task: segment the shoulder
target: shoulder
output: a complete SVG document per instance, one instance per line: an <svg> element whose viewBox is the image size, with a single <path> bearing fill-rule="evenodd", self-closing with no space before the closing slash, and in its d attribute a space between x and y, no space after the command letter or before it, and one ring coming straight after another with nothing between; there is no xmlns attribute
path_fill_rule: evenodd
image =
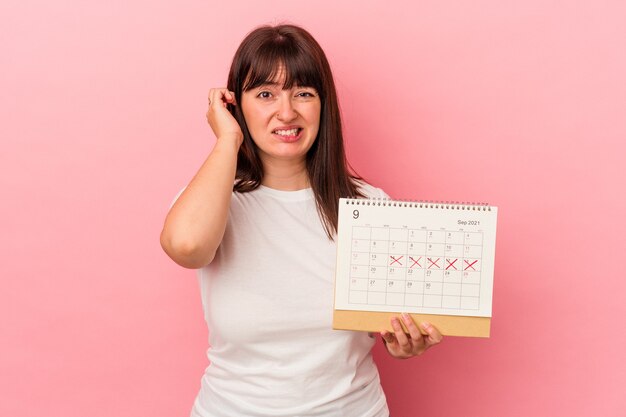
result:
<svg viewBox="0 0 626 417"><path fill-rule="evenodd" d="M385 191L370 184L361 179L355 179L355 183L356 183L360 191L364 194L366 198L391 198Z"/></svg>

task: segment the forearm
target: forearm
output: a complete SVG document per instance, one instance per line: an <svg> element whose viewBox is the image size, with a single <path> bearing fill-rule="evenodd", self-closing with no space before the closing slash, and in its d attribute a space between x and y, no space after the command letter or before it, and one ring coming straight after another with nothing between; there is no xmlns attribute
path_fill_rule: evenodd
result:
<svg viewBox="0 0 626 417"><path fill-rule="evenodd" d="M218 140L212 151L195 176L170 210L166 218L160 241L164 250L176 263L187 268L199 268L211 262L222 240L226 225L236 170L237 155L240 141L235 139L224 138Z"/></svg>

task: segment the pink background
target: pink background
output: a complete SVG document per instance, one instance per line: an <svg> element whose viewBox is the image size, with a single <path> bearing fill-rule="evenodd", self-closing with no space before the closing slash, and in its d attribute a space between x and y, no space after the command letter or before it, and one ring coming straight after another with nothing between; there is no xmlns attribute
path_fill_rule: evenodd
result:
<svg viewBox="0 0 626 417"><path fill-rule="evenodd" d="M224 85L231 56L243 36L257 24L290 21L308 27L326 50L336 76L346 128L349 155L356 171L395 197L436 200L487 201L500 207L491 339L450 338L421 358L401 362L387 357L379 344L375 352L393 416L616 416L625 414L626 356L624 260L626 211L624 159L626 132L626 8L621 1L558 2L554 1L270 2L73 1L9 0L0 5L0 138L1 233L0 238L0 416L94 417L187 416L205 366L206 332L194 273L175 266L160 249L158 237L169 202L204 160L214 140L204 118L208 87Z"/></svg>

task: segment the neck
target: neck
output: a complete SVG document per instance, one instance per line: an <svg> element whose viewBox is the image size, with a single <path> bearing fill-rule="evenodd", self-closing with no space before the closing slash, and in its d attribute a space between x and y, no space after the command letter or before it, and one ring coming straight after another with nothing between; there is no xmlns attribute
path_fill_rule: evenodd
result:
<svg viewBox="0 0 626 417"><path fill-rule="evenodd" d="M298 161L262 158L264 171L264 175L261 183L265 186L271 188L284 191L294 191L309 188L310 186L305 160Z"/></svg>

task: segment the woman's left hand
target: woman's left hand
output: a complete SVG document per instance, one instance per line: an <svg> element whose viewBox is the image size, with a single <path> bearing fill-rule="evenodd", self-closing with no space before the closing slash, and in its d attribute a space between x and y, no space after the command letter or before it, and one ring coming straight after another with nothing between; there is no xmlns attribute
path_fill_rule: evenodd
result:
<svg viewBox="0 0 626 417"><path fill-rule="evenodd" d="M428 323L422 323L422 327L427 334L423 336L410 315L403 313L402 320L410 334L406 334L398 318L393 316L391 319L391 324L394 331L393 333L386 330L382 331L381 335L387 350L391 356L400 359L405 359L420 355L432 346L441 342L443 337L439 331L433 326Z"/></svg>

